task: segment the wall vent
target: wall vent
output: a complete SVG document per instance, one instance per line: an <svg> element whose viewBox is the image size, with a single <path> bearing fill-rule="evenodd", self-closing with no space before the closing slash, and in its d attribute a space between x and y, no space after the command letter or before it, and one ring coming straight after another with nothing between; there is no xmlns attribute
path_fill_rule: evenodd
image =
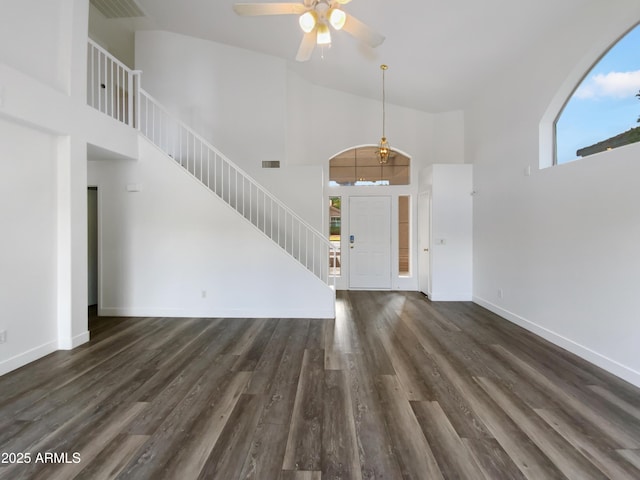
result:
<svg viewBox="0 0 640 480"><path fill-rule="evenodd" d="M262 168L280 168L280 161L276 160L264 160L266 161L262 161Z"/></svg>
<svg viewBox="0 0 640 480"><path fill-rule="evenodd" d="M124 18L141 17L145 16L143 12L137 4L132 0L90 0L90 3L94 6L107 18Z"/></svg>

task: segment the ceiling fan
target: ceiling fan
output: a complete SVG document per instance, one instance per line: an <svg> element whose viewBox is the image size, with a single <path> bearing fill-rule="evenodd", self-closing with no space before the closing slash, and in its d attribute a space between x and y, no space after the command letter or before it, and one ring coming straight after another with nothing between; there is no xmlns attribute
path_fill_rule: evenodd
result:
<svg viewBox="0 0 640 480"><path fill-rule="evenodd" d="M386 38L343 10L341 6L350 2L352 0L303 0L303 3L236 3L232 8L240 16L286 15L299 15L299 23L304 35L296 56L296 60L302 62L309 60L316 44L321 45L327 45L331 43L331 35L329 26L336 30L344 30L352 36L373 48L379 46Z"/></svg>

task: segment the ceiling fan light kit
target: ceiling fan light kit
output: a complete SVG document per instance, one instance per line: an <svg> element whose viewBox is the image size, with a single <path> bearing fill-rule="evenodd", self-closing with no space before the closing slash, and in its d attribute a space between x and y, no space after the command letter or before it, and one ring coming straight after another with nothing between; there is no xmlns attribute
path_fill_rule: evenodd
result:
<svg viewBox="0 0 640 480"><path fill-rule="evenodd" d="M317 45L329 45L331 42L331 36L329 26L325 23L320 23L317 27Z"/></svg>
<svg viewBox="0 0 640 480"><path fill-rule="evenodd" d="M299 24L301 28L305 33L311 33L316 26L317 22L317 13L314 11L307 11L299 17Z"/></svg>
<svg viewBox="0 0 640 480"><path fill-rule="evenodd" d="M343 10L336 8L330 8L328 12L328 17L329 21L335 30L341 30L346 22L346 14Z"/></svg>
<svg viewBox="0 0 640 480"><path fill-rule="evenodd" d="M303 3L237 3L232 7L238 15L247 16L280 15L299 15L299 26L305 34L299 48L296 60L301 61L306 61L310 59L315 45L329 45L331 41L331 34L329 25L337 31L343 30L358 40L374 48L384 42L384 37L357 19L342 10L341 6L350 2L352 0L303 0Z"/></svg>

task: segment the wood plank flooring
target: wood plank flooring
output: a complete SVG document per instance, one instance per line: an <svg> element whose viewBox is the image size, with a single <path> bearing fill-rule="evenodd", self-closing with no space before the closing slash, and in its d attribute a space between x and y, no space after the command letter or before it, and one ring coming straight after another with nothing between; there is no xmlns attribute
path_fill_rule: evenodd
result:
<svg viewBox="0 0 640 480"><path fill-rule="evenodd" d="M261 480L376 479L640 479L640 390L471 303L432 303L416 292L350 292L338 292L337 318L329 320L287 319L242 319L96 318L91 321L91 342L70 352L58 352L0 378L0 462L0 479L257 479Z"/></svg>

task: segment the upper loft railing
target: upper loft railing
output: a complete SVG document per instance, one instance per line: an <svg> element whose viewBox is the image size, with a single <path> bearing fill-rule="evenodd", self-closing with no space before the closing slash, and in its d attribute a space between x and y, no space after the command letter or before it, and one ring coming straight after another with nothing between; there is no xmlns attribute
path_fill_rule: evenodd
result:
<svg viewBox="0 0 640 480"><path fill-rule="evenodd" d="M185 124L171 115L161 104L141 88L140 72L131 70L93 42L89 40L88 69L88 104L115 119L136 128L149 140L188 172L192 177L219 197L238 213L326 284L335 284L335 276L331 276L329 258L336 258L335 246L324 236L301 218L209 143Z"/></svg>
<svg viewBox="0 0 640 480"><path fill-rule="evenodd" d="M140 72L129 68L93 41L89 39L87 58L88 73L87 78L87 101L88 105L113 118L132 127L137 128L136 120L137 94L140 87Z"/></svg>

